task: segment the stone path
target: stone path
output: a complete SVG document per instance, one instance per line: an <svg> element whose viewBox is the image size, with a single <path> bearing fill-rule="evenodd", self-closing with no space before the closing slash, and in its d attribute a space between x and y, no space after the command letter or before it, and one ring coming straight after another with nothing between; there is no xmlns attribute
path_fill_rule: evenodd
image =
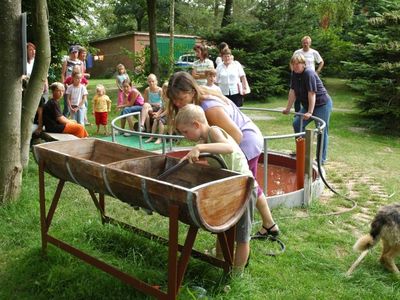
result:
<svg viewBox="0 0 400 300"><path fill-rule="evenodd" d="M349 166L341 162L331 162L325 165L326 174L332 174L332 177L343 179L341 183L332 183L334 189L335 186L340 187L339 194L344 190L347 197L356 201L358 205L356 211L352 212L353 218L360 224L365 224L365 226L355 226L348 223L344 224L342 229L353 232L355 236L361 235L358 228L364 227L368 227L378 209L382 206L388 204L389 200L389 196L382 185L372 177L357 170L351 170ZM326 202L331 198L333 194L330 190L326 188L320 197L319 201ZM365 189L367 189L368 199L365 201L358 201L359 197L366 194ZM330 183L328 175L327 181Z"/></svg>

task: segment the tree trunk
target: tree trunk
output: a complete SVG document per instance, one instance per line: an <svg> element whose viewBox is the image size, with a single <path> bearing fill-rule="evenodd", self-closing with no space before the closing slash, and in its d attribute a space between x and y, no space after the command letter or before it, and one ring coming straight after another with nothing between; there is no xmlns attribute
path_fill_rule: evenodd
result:
<svg viewBox="0 0 400 300"><path fill-rule="evenodd" d="M150 72L154 74L159 78L158 61L158 55L156 37L157 39L156 32L156 0L147 0L147 8L149 24L149 28L150 48Z"/></svg>
<svg viewBox="0 0 400 300"><path fill-rule="evenodd" d="M221 27L225 27L226 26L232 22L231 17L232 19L232 12L233 4L233 0L226 0L225 2L225 6L222 19Z"/></svg>
<svg viewBox="0 0 400 300"><path fill-rule="evenodd" d="M22 67L22 47L26 47L21 43L21 1L0 1L0 11L5 12L0 14L0 38L2 55L0 55L0 99L1 103L0 116L0 131L2 135L0 145L0 203L15 199L19 197L22 177L22 169L20 157L20 131L22 87L21 83Z"/></svg>
<svg viewBox="0 0 400 300"><path fill-rule="evenodd" d="M21 122L21 143L22 147L21 152L21 163L24 168L28 165L29 159L29 155L31 134L31 130L35 114L42 95L44 86L47 81L47 75L51 58L50 42L49 35L48 25L47 0L36 0L34 5L33 20L33 27L35 31L37 39L36 44L37 48L34 65L28 87L25 93L22 101Z"/></svg>
<svg viewBox="0 0 400 300"><path fill-rule="evenodd" d="M174 70L174 63L175 59L174 54L174 18L175 4L175 0L170 0L170 35L169 52L170 56L169 57L170 63L170 67L168 77L172 75Z"/></svg>

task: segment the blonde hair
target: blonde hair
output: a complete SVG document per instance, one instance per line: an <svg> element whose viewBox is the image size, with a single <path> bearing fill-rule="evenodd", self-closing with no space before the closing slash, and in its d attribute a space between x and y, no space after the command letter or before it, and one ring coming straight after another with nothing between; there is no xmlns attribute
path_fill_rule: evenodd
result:
<svg viewBox="0 0 400 300"><path fill-rule="evenodd" d="M82 70L74 70L71 75L72 78L74 78L79 75L82 79L83 75L81 71Z"/></svg>
<svg viewBox="0 0 400 300"><path fill-rule="evenodd" d="M158 81L158 80L155 74L151 73L150 73L147 78L147 80L153 79L156 83L157 85Z"/></svg>
<svg viewBox="0 0 400 300"><path fill-rule="evenodd" d="M209 69L211 70L207 70L206 69L205 74L207 77L211 75L214 75L214 77L217 73L215 69Z"/></svg>
<svg viewBox="0 0 400 300"><path fill-rule="evenodd" d="M299 53L293 55L290 61L290 65L293 65L295 63L299 63L306 64L306 60L303 54Z"/></svg>
<svg viewBox="0 0 400 300"><path fill-rule="evenodd" d="M179 110L175 118L175 126L177 127L180 125L189 125L193 123L193 121L196 121L202 124L208 124L205 114L203 110L200 106L192 104L188 104Z"/></svg>
<svg viewBox="0 0 400 300"><path fill-rule="evenodd" d="M57 89L64 91L65 91L65 88L63 84L59 82L55 82L51 84L50 87L51 91L53 92Z"/></svg>
<svg viewBox="0 0 400 300"><path fill-rule="evenodd" d="M307 36L305 36L301 39L301 43L302 42L307 39L310 41L311 44L312 40L311 37L306 35Z"/></svg>
<svg viewBox="0 0 400 300"><path fill-rule="evenodd" d="M123 68L125 71L126 73L126 69L124 65L120 63L120 65L119 63L116 67L116 69L119 73L119 69Z"/></svg>
<svg viewBox="0 0 400 300"><path fill-rule="evenodd" d="M199 105L206 96L211 95L217 97L220 102L224 104L229 104L230 100L223 96L221 92L214 90L208 88L204 86L199 86L192 76L188 72L180 71L172 75L169 80L168 85L167 95L169 99L169 106L168 110L172 115L177 113L179 109L174 105L173 100L177 98L180 93L189 93L194 92L193 100L193 104Z"/></svg>
<svg viewBox="0 0 400 300"><path fill-rule="evenodd" d="M167 96L168 88L168 83L169 82L165 81L162 86L161 88L162 90L162 96L163 100L169 99L168 98L168 94Z"/></svg>
<svg viewBox="0 0 400 300"><path fill-rule="evenodd" d="M96 87L96 91L103 91L104 95L106 91L104 85L101 84L97 84Z"/></svg>

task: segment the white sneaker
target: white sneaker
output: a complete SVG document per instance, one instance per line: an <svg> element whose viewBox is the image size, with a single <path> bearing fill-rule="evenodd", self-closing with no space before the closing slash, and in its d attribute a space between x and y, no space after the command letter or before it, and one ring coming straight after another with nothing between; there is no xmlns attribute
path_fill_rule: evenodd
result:
<svg viewBox="0 0 400 300"><path fill-rule="evenodd" d="M130 133L125 132L123 135L125 137L129 137L133 135Z"/></svg>

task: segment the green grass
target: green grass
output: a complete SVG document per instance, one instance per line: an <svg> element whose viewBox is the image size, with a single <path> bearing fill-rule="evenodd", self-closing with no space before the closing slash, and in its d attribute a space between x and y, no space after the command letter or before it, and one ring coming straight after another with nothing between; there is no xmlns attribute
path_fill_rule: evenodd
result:
<svg viewBox="0 0 400 300"><path fill-rule="evenodd" d="M378 264L380 246L376 247L365 259L350 278L344 277L345 273L358 255L351 249L357 237L369 230L369 224L360 220L359 216L363 213L371 218L379 206L400 200L400 141L398 137L378 135L362 128L354 100L357 96L349 91L342 80L326 78L327 85L334 102L334 110L331 121L329 160L327 167L327 180L340 192L353 195L359 206L353 212L336 216L316 217L311 215L331 212L351 204L336 196L329 196L320 201L316 200L306 209L277 208L272 212L282 231L282 239L287 247L286 253L277 257L270 257L265 254L275 246L263 241L251 241L251 264L242 277L225 278L221 270L191 258L181 289L180 299L196 299L196 285L205 288L209 299L400 299L400 281ZM129 286L50 245L46 256L41 254L40 224L39 217L37 166L32 158L28 168L24 173L23 191L19 201L0 206L0 299L150 299ZM68 182L65 187L51 227L51 234L62 239L83 250L100 258L145 281L166 288L166 275L167 248L132 234L116 226L102 225L93 203L85 190ZM148 216L141 211L135 211L121 202L107 197L107 212L111 215L151 232L164 236L168 235L168 219L157 215ZM292 132L291 117L276 113L267 113L273 119L266 121L256 121L265 136ZM269 103L258 103L247 100L246 106L254 107L277 108L286 106L286 97L268 99ZM196 242L196 248L202 250L213 247L214 236L202 231ZM58 181L46 174L46 198L48 207ZM96 83L104 82L115 105L116 91L112 81L91 80L90 101ZM280 150L294 150L293 140L271 142L270 148ZM181 225L180 240L184 237L186 227ZM93 136L93 125L87 128ZM311 216L307 218L295 218L304 215ZM392 197L381 197L381 193Z"/></svg>

